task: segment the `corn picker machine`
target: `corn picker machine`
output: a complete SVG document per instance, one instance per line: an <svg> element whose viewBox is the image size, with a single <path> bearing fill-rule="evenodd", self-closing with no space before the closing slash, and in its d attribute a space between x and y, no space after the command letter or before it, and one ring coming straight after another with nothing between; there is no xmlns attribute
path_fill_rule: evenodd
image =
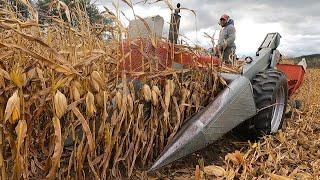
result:
<svg viewBox="0 0 320 180"><path fill-rule="evenodd" d="M182 126L171 142L166 147L150 169L151 172L172 162L207 146L228 132L234 130L249 137L255 138L265 134L269 134L277 132L282 126L288 100L288 98L294 94L301 84L303 80L306 67L305 59L297 65L285 64L280 64L281 55L277 48L279 45L281 37L279 33L268 33L253 57L246 57L240 73L226 73L220 72L219 75L225 79L227 83L227 87L220 92L217 97L199 112L186 121ZM177 44L177 40L180 21L179 8L179 4L177 10L172 14L169 35L169 43L163 41L153 42L149 35L162 37L163 19L159 16L131 21L129 27L129 36L131 40L123 43L124 54L130 52L130 57L127 56L122 64L122 68L129 71L141 71L143 66L142 56L151 55L156 58L155 66L159 71L167 68L178 69L182 69L186 66L197 66L203 68L209 65L218 66L222 64L220 60L217 56L196 54L191 51L182 51ZM145 48L143 54L136 44L143 44ZM149 27L145 27L147 23Z"/></svg>

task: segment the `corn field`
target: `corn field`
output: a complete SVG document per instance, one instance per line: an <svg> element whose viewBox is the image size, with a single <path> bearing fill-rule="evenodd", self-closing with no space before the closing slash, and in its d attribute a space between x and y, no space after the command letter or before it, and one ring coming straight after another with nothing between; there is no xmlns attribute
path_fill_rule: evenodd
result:
<svg viewBox="0 0 320 180"><path fill-rule="evenodd" d="M114 14L106 12L105 16L113 20L113 24L101 26L90 24L86 15L79 6L75 9L70 9L60 2L56 1L67 16L70 22L66 22L58 17L48 17L51 24L39 24L37 20L37 11L32 8L28 1L20 1L27 6L31 15L29 19L22 18L8 6L4 5L1 10L0 27L0 124L0 159L1 179L92 179L105 179L113 177L131 177L137 169L144 170L151 164L177 132L184 121L198 111L214 98L225 83L218 73L219 69L211 68L205 70L194 68L179 70L173 70L169 68L160 71L153 69L152 59L143 59L145 67L142 72L132 72L121 69L121 62L131 54L125 54L122 48L123 36L126 32ZM105 33L111 35L107 41L104 37ZM76 22L76 27L70 25L71 21ZM153 38L153 42L162 41ZM140 46L141 52L146 47Z"/></svg>

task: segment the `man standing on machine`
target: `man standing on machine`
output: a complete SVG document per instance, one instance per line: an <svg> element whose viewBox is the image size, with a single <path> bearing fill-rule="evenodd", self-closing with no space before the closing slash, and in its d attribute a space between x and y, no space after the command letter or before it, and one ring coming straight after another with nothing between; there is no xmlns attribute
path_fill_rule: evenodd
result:
<svg viewBox="0 0 320 180"><path fill-rule="evenodd" d="M223 62L227 64L231 64L232 63L230 58L230 54L231 55L235 53L236 46L234 42L236 37L235 32L236 34L236 31L234 25L234 21L227 15L225 14L221 16L219 24L220 24L222 28L219 35L218 45L216 47L216 51L218 55L222 58Z"/></svg>

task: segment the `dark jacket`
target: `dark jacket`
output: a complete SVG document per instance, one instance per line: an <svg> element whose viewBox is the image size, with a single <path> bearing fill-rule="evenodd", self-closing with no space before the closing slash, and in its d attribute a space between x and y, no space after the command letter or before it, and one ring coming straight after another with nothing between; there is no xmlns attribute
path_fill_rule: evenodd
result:
<svg viewBox="0 0 320 180"><path fill-rule="evenodd" d="M226 25L226 26L221 29L219 36L218 45L223 46L223 41L226 40L227 44L227 48L236 48L236 46L234 42L236 37L236 31L234 26L234 22L233 19L229 19L229 20Z"/></svg>

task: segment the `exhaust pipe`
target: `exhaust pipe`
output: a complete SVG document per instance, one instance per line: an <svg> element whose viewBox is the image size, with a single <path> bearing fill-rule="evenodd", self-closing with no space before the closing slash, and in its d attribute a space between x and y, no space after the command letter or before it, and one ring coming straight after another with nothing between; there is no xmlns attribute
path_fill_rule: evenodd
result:
<svg viewBox="0 0 320 180"><path fill-rule="evenodd" d="M180 2L179 4L178 2L177 7L174 12L174 13L171 14L170 28L169 31L169 42L171 42L173 44L177 44L178 37L179 31L180 22L181 16L179 15L180 11Z"/></svg>

